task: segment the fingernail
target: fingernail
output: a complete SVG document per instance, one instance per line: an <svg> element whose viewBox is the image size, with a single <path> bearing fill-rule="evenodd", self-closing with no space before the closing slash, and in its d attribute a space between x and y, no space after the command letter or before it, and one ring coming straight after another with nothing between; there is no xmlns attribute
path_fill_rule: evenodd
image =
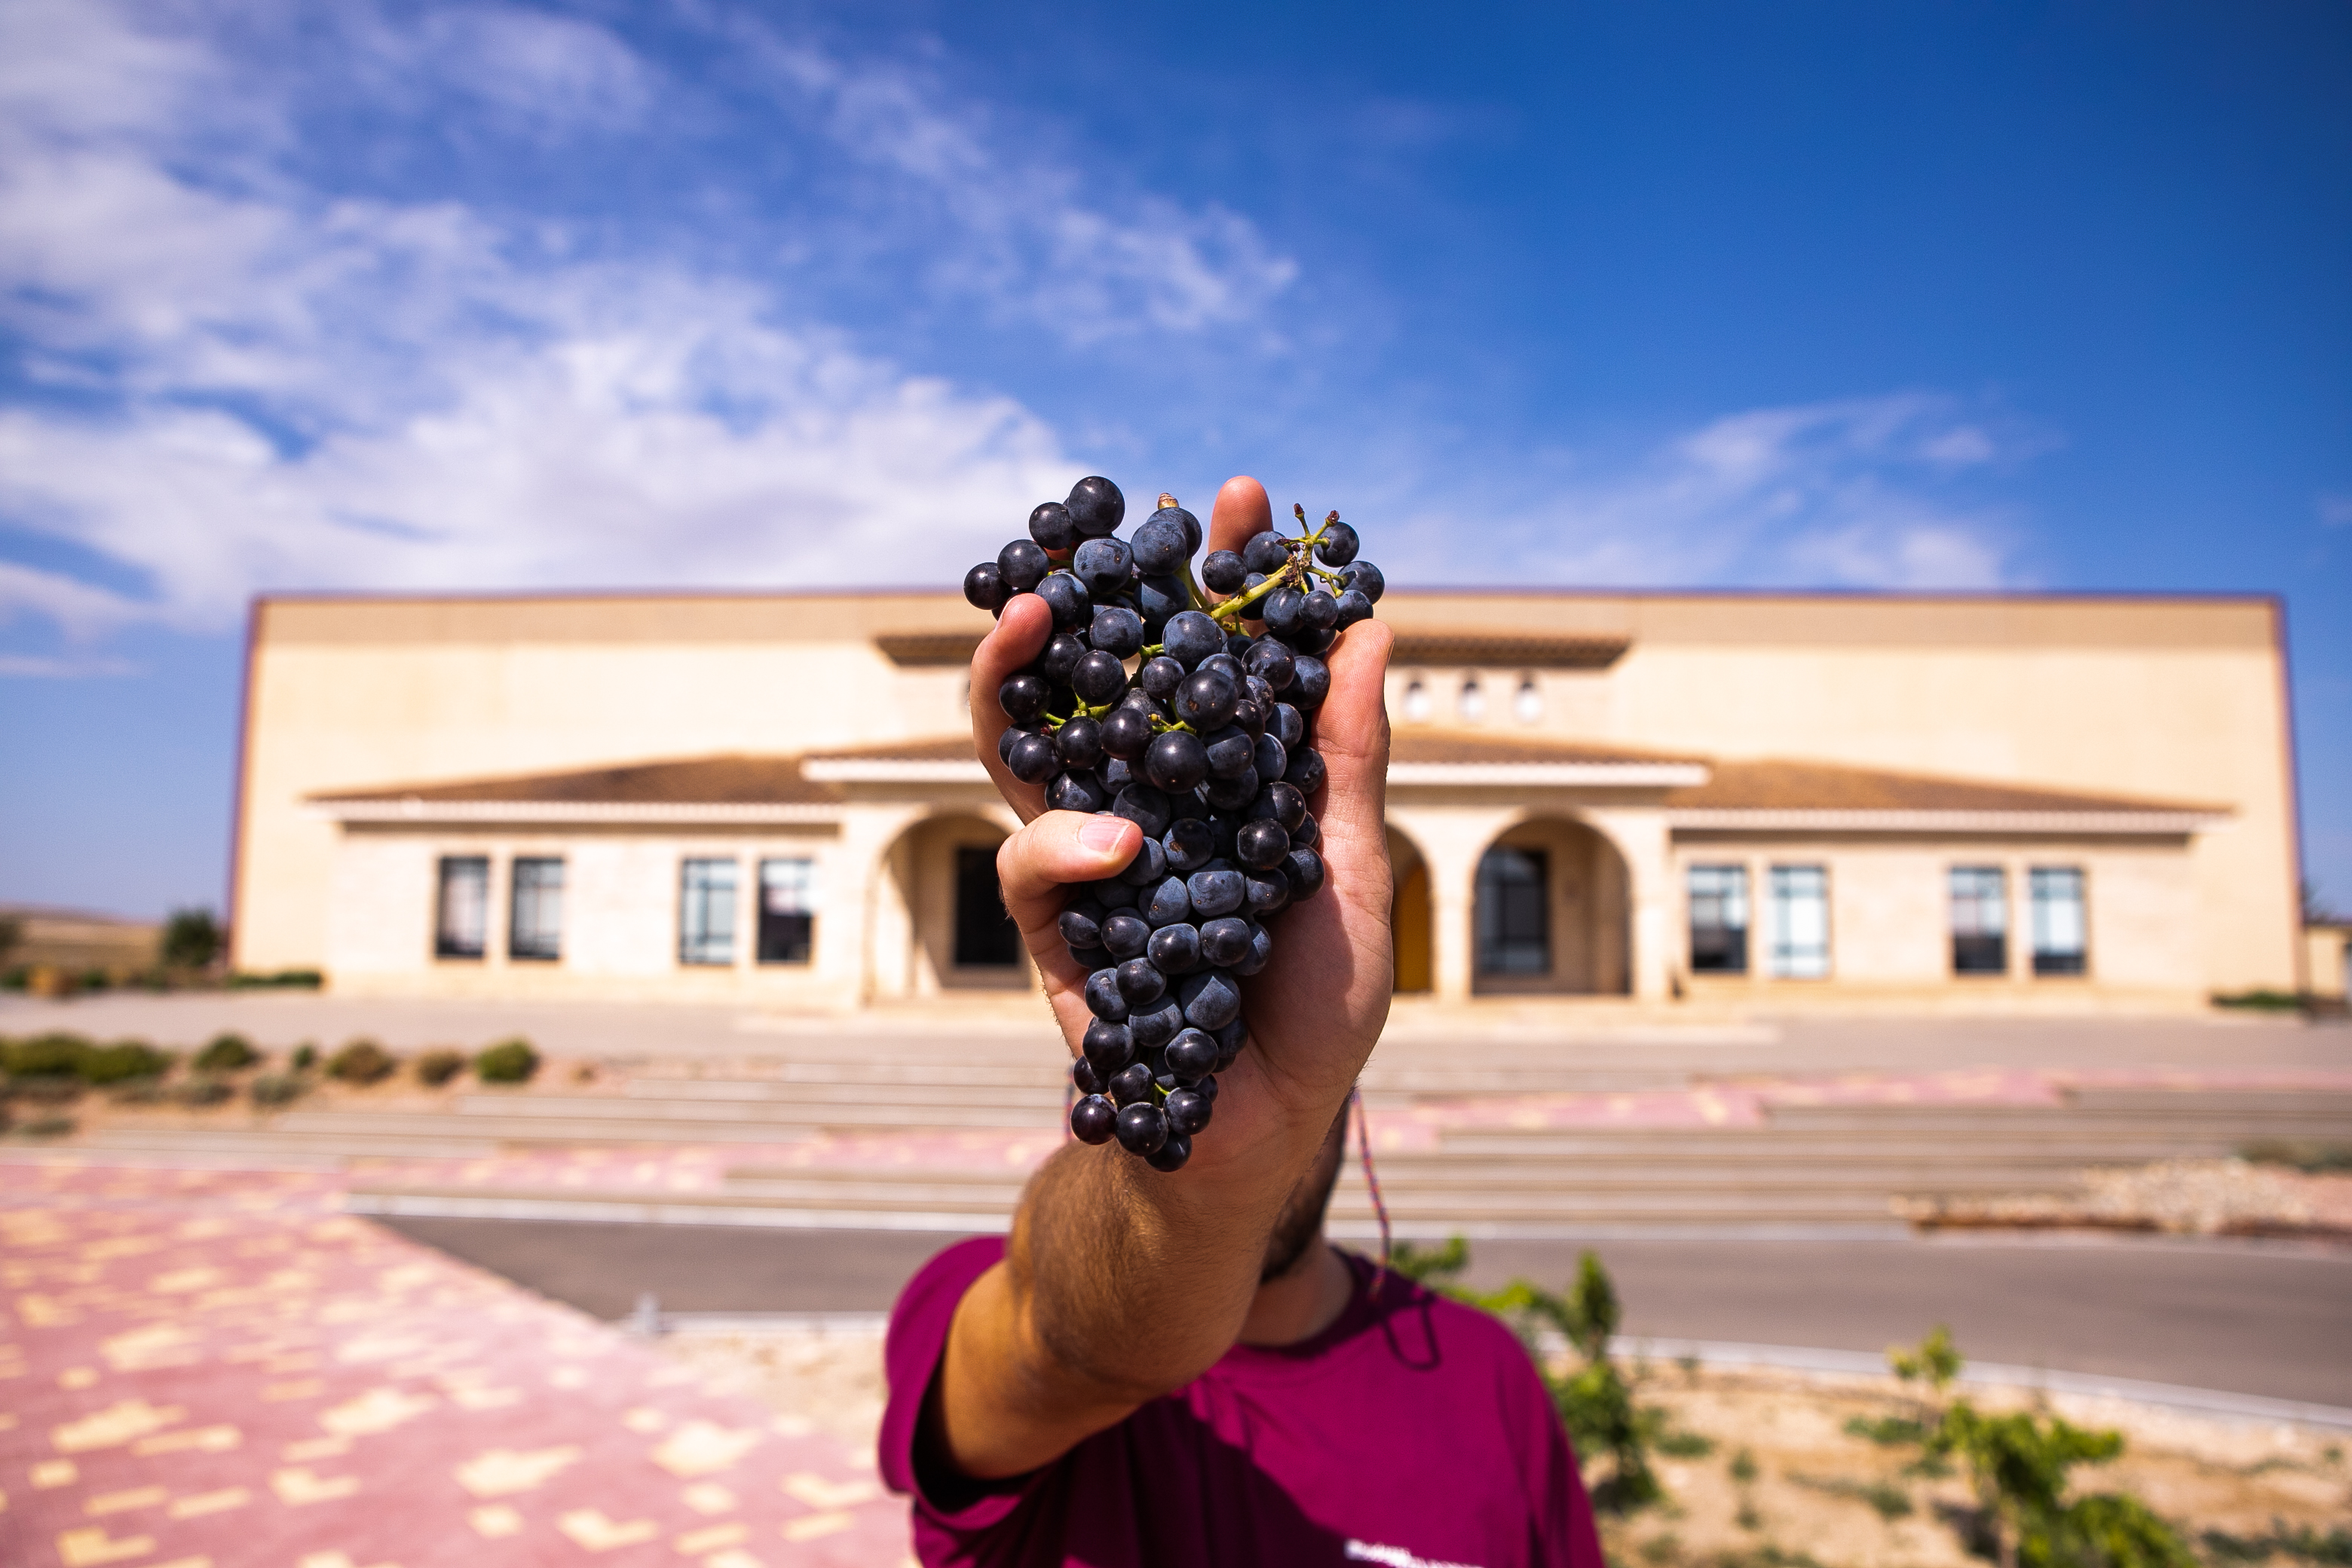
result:
<svg viewBox="0 0 2352 1568"><path fill-rule="evenodd" d="M1093 816L1081 828L1078 840L1084 847L1100 853L1108 853L1116 849L1123 840L1129 827L1128 819L1117 816Z"/></svg>

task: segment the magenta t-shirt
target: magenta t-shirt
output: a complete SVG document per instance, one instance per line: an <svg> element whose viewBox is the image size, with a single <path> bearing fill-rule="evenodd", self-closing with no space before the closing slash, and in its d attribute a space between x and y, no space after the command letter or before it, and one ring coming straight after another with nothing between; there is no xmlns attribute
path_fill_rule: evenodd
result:
<svg viewBox="0 0 2352 1568"><path fill-rule="evenodd" d="M893 1489L914 1494L913 1544L924 1568L1139 1568L1142 1565L1297 1568L1371 1562L1398 1568L1603 1568L1590 1506L1566 1434L1524 1348L1499 1321L1388 1274L1372 1300L1370 1265L1349 1257L1359 1285L1350 1305L1324 1333L1281 1349L1237 1345L1193 1383L1151 1402L1034 1473L993 1484L918 1471L914 1448L923 1404L963 1292L1004 1253L1002 1238L977 1238L946 1248L913 1277L894 1308L885 1350L889 1398L880 1432L880 1469Z"/></svg>

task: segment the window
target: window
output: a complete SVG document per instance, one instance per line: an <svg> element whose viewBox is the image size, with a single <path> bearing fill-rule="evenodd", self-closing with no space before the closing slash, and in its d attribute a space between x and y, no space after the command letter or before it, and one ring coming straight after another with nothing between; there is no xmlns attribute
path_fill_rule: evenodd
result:
<svg viewBox="0 0 2352 1568"><path fill-rule="evenodd" d="M1958 974L2004 974L2007 971L2005 871L1999 867L1957 867L1948 873L1953 973Z"/></svg>
<svg viewBox="0 0 2352 1568"><path fill-rule="evenodd" d="M551 961L560 959L564 864L561 858L518 858L511 864L511 903L509 940L509 957L518 960Z"/></svg>
<svg viewBox="0 0 2352 1568"><path fill-rule="evenodd" d="M1430 716L1430 698L1425 683L1416 677L1408 682L1403 696L1403 716L1409 722L1424 722Z"/></svg>
<svg viewBox="0 0 2352 1568"><path fill-rule="evenodd" d="M1475 723L1482 721L1486 712L1486 701L1483 689L1477 677L1474 675L1465 679L1459 693L1459 711L1464 721Z"/></svg>
<svg viewBox="0 0 2352 1568"><path fill-rule="evenodd" d="M805 858L763 859L760 865L760 895L757 938L757 960L761 963L807 963L811 958L814 912L814 862Z"/></svg>
<svg viewBox="0 0 2352 1568"><path fill-rule="evenodd" d="M1548 856L1545 851L1497 846L1488 850L1479 863L1476 889L1477 960L1481 973L1511 975L1542 975L1549 973Z"/></svg>
<svg viewBox="0 0 2352 1568"><path fill-rule="evenodd" d="M679 961L689 965L726 965L733 963L735 944L737 864L732 858L688 858L682 863Z"/></svg>
<svg viewBox="0 0 2352 1568"><path fill-rule="evenodd" d="M992 847L962 847L956 850L955 917L953 963L957 967L1006 967L1020 963L1023 951L1019 930L1004 909L996 867L995 850Z"/></svg>
<svg viewBox="0 0 2352 1568"><path fill-rule="evenodd" d="M1515 718L1522 724L1534 724L1541 720L1543 713L1543 700L1540 687L1532 676L1522 677L1514 699L1513 709Z"/></svg>
<svg viewBox="0 0 2352 1568"><path fill-rule="evenodd" d="M1769 875L1771 921L1769 966L1772 975L1789 978L1822 978L1829 973L1829 919L1826 868L1816 866L1772 867Z"/></svg>
<svg viewBox="0 0 2352 1568"><path fill-rule="evenodd" d="M2086 925L2083 871L2074 868L2033 868L2030 873L2033 972L2037 975L2078 975L2085 973Z"/></svg>
<svg viewBox="0 0 2352 1568"><path fill-rule="evenodd" d="M1746 973L1748 967L1748 877L1745 866L1692 866L1688 878L1690 969L1696 973Z"/></svg>
<svg viewBox="0 0 2352 1568"><path fill-rule="evenodd" d="M435 955L445 958L480 959L486 952L489 866L487 857L445 857L439 859Z"/></svg>

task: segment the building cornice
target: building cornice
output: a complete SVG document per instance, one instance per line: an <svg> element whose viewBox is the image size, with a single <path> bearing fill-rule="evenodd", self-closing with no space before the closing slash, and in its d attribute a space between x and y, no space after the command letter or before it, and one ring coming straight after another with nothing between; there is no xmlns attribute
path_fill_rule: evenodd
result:
<svg viewBox="0 0 2352 1568"><path fill-rule="evenodd" d="M1391 763L1388 774L1390 784L1494 788L1538 787L1681 787L1705 784L1711 773L1703 763L1658 762L1492 763Z"/></svg>
<svg viewBox="0 0 2352 1568"><path fill-rule="evenodd" d="M517 823L662 826L836 824L844 819L844 808L836 804L550 801L427 800L415 798L351 799L309 803L305 813L338 822L434 825Z"/></svg>
<svg viewBox="0 0 2352 1568"><path fill-rule="evenodd" d="M2108 837L2179 837L2226 825L2228 814L2201 812L2057 811L1670 808L1664 815L1672 829L1815 833L1930 834L1975 836L2043 835Z"/></svg>

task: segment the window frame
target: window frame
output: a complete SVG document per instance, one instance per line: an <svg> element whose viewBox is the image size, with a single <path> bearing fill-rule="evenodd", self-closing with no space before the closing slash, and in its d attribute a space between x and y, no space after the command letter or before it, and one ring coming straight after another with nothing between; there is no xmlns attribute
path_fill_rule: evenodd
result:
<svg viewBox="0 0 2352 1568"><path fill-rule="evenodd" d="M436 856L433 951L436 961L486 962L490 949L491 879L491 857L483 852ZM451 873L464 867L478 871L476 916L478 928L469 949L453 937L451 894L456 879Z"/></svg>
<svg viewBox="0 0 2352 1568"><path fill-rule="evenodd" d="M2079 865L2030 867L2028 872L2029 942L2032 973L2037 979L2085 977L2090 973L2088 960L2088 869ZM2044 906L2058 901L2043 900L2042 891L2045 881L2054 882L2062 879L2071 883L2076 943L2071 951L2043 948Z"/></svg>
<svg viewBox="0 0 2352 1568"><path fill-rule="evenodd" d="M735 856L689 856L680 858L677 912L677 962L681 966L698 968L730 968L737 963L738 916L737 906L740 892L740 859ZM726 868L723 899L714 882L697 882L697 868ZM709 919L714 910L723 917L723 931L714 927ZM718 950L716 943L724 940L724 956L710 956Z"/></svg>
<svg viewBox="0 0 2352 1568"><path fill-rule="evenodd" d="M1948 866L1946 879L1949 973L1956 978L2005 977L2010 972L2010 921L2006 865L1974 863Z"/></svg>
<svg viewBox="0 0 2352 1568"><path fill-rule="evenodd" d="M510 961L528 963L553 963L562 961L564 899L568 878L565 856L535 854L512 856L509 868L507 954ZM526 886L525 868L541 868L552 866L555 873L551 889L544 885ZM526 897L537 904L552 902L553 921L525 920ZM545 946L526 945L526 935L545 938Z"/></svg>
<svg viewBox="0 0 2352 1568"><path fill-rule="evenodd" d="M1826 863L1772 864L1767 876L1769 918L1767 937L1767 974L1775 980L1827 980L1833 974L1834 938L1830 872ZM1799 900L1783 890L1805 876L1817 881L1821 930L1817 969L1799 968L1800 952L1788 933L1788 913Z"/></svg>
<svg viewBox="0 0 2352 1568"><path fill-rule="evenodd" d="M756 965L807 967L814 963L818 901L816 891L817 859L809 855L760 856L755 869L753 955ZM798 910L779 910L771 909L771 867L801 866ZM798 921L797 954L779 956L772 953L772 948L792 944L772 942L772 921Z"/></svg>
<svg viewBox="0 0 2352 1568"><path fill-rule="evenodd" d="M1708 862L1687 865L1685 874L1686 962L1690 973L1747 975L1750 971L1751 933L1753 929L1753 905L1748 888L1749 868L1744 863ZM1703 929L1732 934L1726 945L1727 963L1702 963L1700 914L1703 904L1720 906L1727 900L1737 901L1738 923L1719 921ZM1724 879L1727 887L1704 889L1699 885L1702 877Z"/></svg>

